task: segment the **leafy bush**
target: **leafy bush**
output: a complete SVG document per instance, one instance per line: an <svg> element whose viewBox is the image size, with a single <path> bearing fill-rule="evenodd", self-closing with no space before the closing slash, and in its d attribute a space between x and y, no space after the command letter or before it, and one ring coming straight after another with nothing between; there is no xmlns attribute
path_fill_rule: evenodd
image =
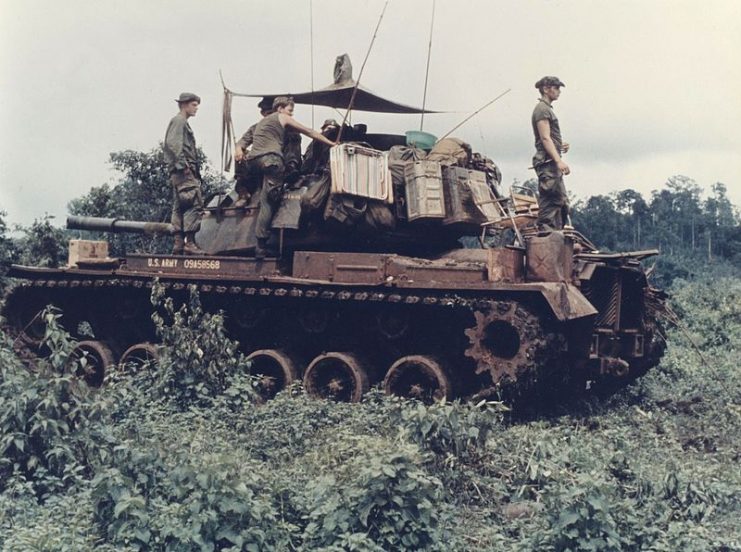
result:
<svg viewBox="0 0 741 552"><path fill-rule="evenodd" d="M284 544L276 510L269 493L265 493L265 482L258 476L254 466L228 454L199 451L196 455L183 452L170 457L162 451L132 447L133 443L120 444L112 466L99 472L92 482L95 518L112 544L128 546L138 550L152 549L165 550L219 550L233 547L237 550L263 550Z"/></svg>
<svg viewBox="0 0 741 552"><path fill-rule="evenodd" d="M245 385L242 376L249 373L249 366L244 356L238 350L238 343L229 339L225 332L223 315L204 312L195 286L189 286L188 303L176 308L174 298L165 296L164 286L153 286L152 304L165 312L155 311L152 317L163 346L159 369L156 373L151 390L156 396L169 398L182 409L195 405L205 406L229 388L236 392L247 393L251 389ZM257 398L253 389L251 396L240 396L247 400Z"/></svg>
<svg viewBox="0 0 741 552"><path fill-rule="evenodd" d="M35 485L38 496L58 489L79 478L84 465L79 461L84 451L84 443L79 431L87 426L91 402L91 390L74 375L79 366L67 361L73 344L57 322L61 315L56 310L46 309L42 316L47 325L44 343L50 350L48 357L35 363L35 371L30 371L17 360L0 363L0 479L0 491L13 474L20 475ZM3 333L3 351L13 350Z"/></svg>
<svg viewBox="0 0 741 552"><path fill-rule="evenodd" d="M452 455L458 457L470 456L475 450L483 448L487 442L491 430L502 423L502 412L496 403L484 403L483 408L467 404L442 402L433 404L428 406L414 403L408 405L401 413L401 421L409 439L425 449L440 455Z"/></svg>
<svg viewBox="0 0 741 552"><path fill-rule="evenodd" d="M336 451L334 474L314 480L309 486L308 521L304 533L304 547L309 550L325 547L340 546L363 534L373 545L366 550L423 550L438 542L440 535L438 531L439 512L436 506L441 497L441 482L420 469L418 453L413 446L389 446L382 442L371 443L366 439L362 442L343 443Z"/></svg>
<svg viewBox="0 0 741 552"><path fill-rule="evenodd" d="M6 276L8 270L10 266L18 257L20 253L17 248L16 244L7 235L7 225L5 221L6 212L0 210L0 294L1 296L8 284Z"/></svg>
<svg viewBox="0 0 741 552"><path fill-rule="evenodd" d="M60 267L67 258L67 240L65 231L50 224L54 217L46 214L42 219L34 221L30 227L22 228L23 234L17 245L20 254L19 263L27 265L49 267Z"/></svg>

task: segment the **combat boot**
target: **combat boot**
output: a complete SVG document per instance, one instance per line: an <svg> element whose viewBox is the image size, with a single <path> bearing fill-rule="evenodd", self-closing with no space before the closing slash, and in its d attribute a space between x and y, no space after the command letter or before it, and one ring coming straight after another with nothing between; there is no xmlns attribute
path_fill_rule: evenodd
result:
<svg viewBox="0 0 741 552"><path fill-rule="evenodd" d="M199 247L196 242L194 237L194 233L186 233L186 240L183 249L183 253L186 255L206 255L206 252Z"/></svg>
<svg viewBox="0 0 741 552"><path fill-rule="evenodd" d="M261 260L265 258L267 253L267 239L263 238L258 238L257 243L255 249L255 259Z"/></svg>
<svg viewBox="0 0 741 552"><path fill-rule="evenodd" d="M174 235L174 243L172 251L172 255L184 255L184 248L185 242L184 237L182 233L178 233Z"/></svg>

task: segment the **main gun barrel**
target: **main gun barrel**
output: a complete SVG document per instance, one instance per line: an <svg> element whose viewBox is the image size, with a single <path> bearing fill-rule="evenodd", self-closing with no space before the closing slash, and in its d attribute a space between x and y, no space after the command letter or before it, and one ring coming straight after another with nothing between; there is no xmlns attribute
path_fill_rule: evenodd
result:
<svg viewBox="0 0 741 552"><path fill-rule="evenodd" d="M67 219L67 229L74 229L100 231L118 233L172 234L174 233L174 228L171 224L167 223L132 221L113 218L90 217L84 216L69 216Z"/></svg>

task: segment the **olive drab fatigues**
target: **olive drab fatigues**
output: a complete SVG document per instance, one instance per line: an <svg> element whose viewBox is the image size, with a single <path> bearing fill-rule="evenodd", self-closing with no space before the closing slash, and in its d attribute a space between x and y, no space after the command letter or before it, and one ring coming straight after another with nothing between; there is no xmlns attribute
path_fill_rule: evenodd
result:
<svg viewBox="0 0 741 552"><path fill-rule="evenodd" d="M548 230L561 230L566 223L568 212L568 200L562 174L555 162L545 150L539 135L536 123L541 120L548 120L550 127L550 136L557 150L561 153L562 149L562 141L558 119L551 105L545 99L540 99L532 114L532 125L535 137L536 154L533 158L533 166L538 176L539 198L538 202L539 206L538 225L542 228Z"/></svg>
<svg viewBox="0 0 741 552"><path fill-rule="evenodd" d="M247 160L243 159L235 164L235 189L241 198L247 197L255 192L259 185L255 176L249 169ZM255 123L245 132L237 143L236 147L245 151L252 145L253 141L254 133L257 123Z"/></svg>
<svg viewBox="0 0 741 552"><path fill-rule="evenodd" d="M279 119L280 114L276 112L260 120L254 130L252 148L247 157L247 161L250 172L260 175L262 179L259 201L259 210L256 223L256 237L260 240L267 240L270 235L270 231L274 210L279 203L283 186L285 170L285 164L283 150L286 132Z"/></svg>
<svg viewBox="0 0 741 552"><path fill-rule="evenodd" d="M179 113L171 119L166 132L164 147L164 155L167 165L173 192L173 201L171 221L177 231L185 233L196 233L200 227L203 206L200 177L196 153L196 146L194 134L184 115Z"/></svg>

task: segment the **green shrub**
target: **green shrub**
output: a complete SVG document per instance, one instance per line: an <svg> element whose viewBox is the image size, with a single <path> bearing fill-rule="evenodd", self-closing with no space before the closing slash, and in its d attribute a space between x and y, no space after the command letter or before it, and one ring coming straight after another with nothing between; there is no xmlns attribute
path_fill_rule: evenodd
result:
<svg viewBox="0 0 741 552"><path fill-rule="evenodd" d="M586 474L576 478L572 485L561 492L549 497L550 504L548 510L550 514L549 525L550 538L546 541L548 546L557 551L586 552L590 551L619 552L632 544L622 533L635 533L635 527L629 527L626 532L624 525L635 525L638 521L636 514L616 508L617 502L613 500L605 483Z"/></svg>
<svg viewBox="0 0 741 552"><path fill-rule="evenodd" d="M155 311L152 317L163 346L159 366L150 391L157 397L166 397L182 409L196 405L205 406L227 389L239 387L244 381L235 376L249 373L249 365L245 358L238 350L238 343L228 338L224 325L223 315L204 312L195 286L189 286L188 302L177 308L172 297L165 297L164 286L155 285L152 292L152 304L165 312ZM249 402L253 402L257 394L253 391L251 395L243 398ZM240 391L247 393L248 388L242 384Z"/></svg>
<svg viewBox="0 0 741 552"><path fill-rule="evenodd" d="M82 431L90 421L91 389L76 377L75 372L81 367L76 363L67 363L73 344L58 323L59 311L47 308L42 315L47 326L43 344L50 350L47 358L35 360L34 370L29 370L17 360L0 364L0 492L11 474L18 473L37 486L39 497L78 480L84 467L84 438ZM2 350L7 351L13 348L3 333Z"/></svg>
<svg viewBox="0 0 741 552"><path fill-rule="evenodd" d="M343 443L336 451L334 475L319 478L309 483L307 524L303 536L305 550L312 550L335 546L364 535L374 546L362 540L361 550L424 550L440 540L438 528L440 514L436 505L441 497L441 483L419 467L421 460L415 446L390 446L381 442L372 443L368 438L362 441Z"/></svg>
<svg viewBox="0 0 741 552"><path fill-rule="evenodd" d="M126 452L115 457L113 466L100 472L92 482L95 518L109 542L139 550L155 549L172 551L228 549L257 551L282 548L287 533L281 526L269 490L254 467L229 454L199 452L193 455L184 452L172 457L163 456L162 452L155 450L130 449L126 447Z"/></svg>
<svg viewBox="0 0 741 552"><path fill-rule="evenodd" d="M408 438L425 449L439 455L452 455L456 457L467 457L484 447L493 428L502 423L502 413L495 403L478 406L458 403L435 403L431 405L410 402L401 412L401 423Z"/></svg>

